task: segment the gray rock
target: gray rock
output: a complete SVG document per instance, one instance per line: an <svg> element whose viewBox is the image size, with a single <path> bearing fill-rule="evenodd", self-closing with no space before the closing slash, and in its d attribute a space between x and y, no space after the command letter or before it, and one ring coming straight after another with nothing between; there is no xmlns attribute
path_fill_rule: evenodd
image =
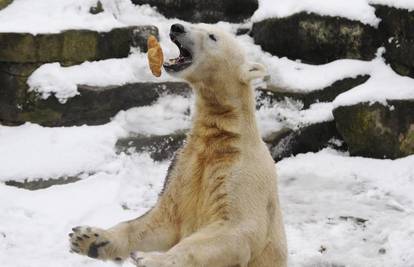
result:
<svg viewBox="0 0 414 267"><path fill-rule="evenodd" d="M406 156L414 153L414 100L389 100L387 106L377 103L371 105L368 103L362 103L350 106L345 106L336 108L333 113L338 131L348 145L350 154L356 156L362 156L376 158L388 158L393 159Z"/></svg>
<svg viewBox="0 0 414 267"><path fill-rule="evenodd" d="M79 181L81 179L78 177L59 177L61 178L51 179L37 179L29 181L28 180L24 180L23 182L11 180L5 182L6 185L12 186L24 189L31 190L37 190L46 188L50 187L54 185L60 185L72 183Z"/></svg>
<svg viewBox="0 0 414 267"><path fill-rule="evenodd" d="M394 70L399 74L414 77L414 11L410 11L386 6L376 5L376 14L381 20L379 27L381 33L383 44L387 48L384 56Z"/></svg>
<svg viewBox="0 0 414 267"><path fill-rule="evenodd" d="M99 32L87 30L68 30L61 33L53 34L42 34L34 35L27 33L0 33L0 62L27 63L50 62L59 62L67 64L71 64L80 63L86 61L93 61L111 58L120 58L128 56L132 44L139 45L142 51L146 51L146 43L139 38L146 39L149 33L158 36L158 29L154 26L133 26L135 27L117 28L107 32ZM137 33L142 32L142 34Z"/></svg>
<svg viewBox="0 0 414 267"><path fill-rule="evenodd" d="M89 11L90 13L95 15L103 12L104 11L103 6L101 2L102 1L98 1L95 5L91 7Z"/></svg>
<svg viewBox="0 0 414 267"><path fill-rule="evenodd" d="M293 59L299 59L309 63L321 64L343 58L360 59L369 60L375 57L376 50L380 45L380 39L378 31L375 28L357 21L349 20L345 18L325 16L302 12L285 18L271 18L254 24L251 33L255 43L260 45L264 50L280 57L287 57Z"/></svg>
<svg viewBox="0 0 414 267"><path fill-rule="evenodd" d="M45 100L41 99L33 93L28 93L23 98L24 102L20 106L8 105L0 105L0 123L7 125L19 125L28 121L45 126L66 126L81 125L85 124L92 125L102 124L110 121L113 116L121 110L125 110L133 107L149 105L156 101L161 95L170 94L188 95L192 92L186 83L181 83L170 82L166 83L141 83L129 84L121 86L103 87L78 86L80 94L70 99L64 104L60 103L53 95ZM11 95L7 98L13 100L14 95Z"/></svg>
<svg viewBox="0 0 414 267"><path fill-rule="evenodd" d="M274 160L279 161L283 158L296 155L300 153L312 152L316 152L324 148L333 145L329 142L334 139L342 140L338 132L334 121L327 121L314 124L303 127L296 130L289 129L285 129L266 138L265 141L267 144ZM345 147L336 147L336 149L345 149Z"/></svg>
<svg viewBox="0 0 414 267"><path fill-rule="evenodd" d="M169 18L177 18L191 22L196 22L215 23L219 21L240 22L251 17L256 9L258 8L258 0L166 0L132 0L133 3L141 5L144 4L148 4L157 8L159 12Z"/></svg>
<svg viewBox="0 0 414 267"><path fill-rule="evenodd" d="M140 153L145 152L149 153L151 157L156 161L171 160L174 154L184 143L187 134L183 131L169 135L157 136L149 136L137 135L126 138L121 139L117 141L116 145L118 152L130 153L133 152L138 152Z"/></svg>

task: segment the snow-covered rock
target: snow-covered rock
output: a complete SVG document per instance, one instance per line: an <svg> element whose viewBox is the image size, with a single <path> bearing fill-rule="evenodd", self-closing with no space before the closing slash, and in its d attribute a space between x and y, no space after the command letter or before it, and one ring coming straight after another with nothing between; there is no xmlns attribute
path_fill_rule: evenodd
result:
<svg viewBox="0 0 414 267"><path fill-rule="evenodd" d="M258 0L240 0L234 1L212 0L207 1L205 0L171 0L167 1L163 0L132 0L133 3L141 5L146 4L156 7L159 12L169 18L177 18L191 22L215 23L219 21L240 22L251 17L258 7Z"/></svg>
<svg viewBox="0 0 414 267"><path fill-rule="evenodd" d="M133 44L138 44L142 46L138 47L144 51L146 50L146 42L143 46L144 41L133 40L133 37L141 38L145 41L149 34L158 35L157 27L151 26L137 26L133 27L115 28L108 32L100 32L88 30L67 30L60 33L44 34L39 34L35 35L28 33L4 33L0 32L0 62L29 63L44 62L59 62L69 64L80 63L86 61L93 61L111 58L118 58L127 57ZM139 32L145 32L147 36L140 35Z"/></svg>
<svg viewBox="0 0 414 267"><path fill-rule="evenodd" d="M23 104L22 109L14 113L7 113L7 110L3 112L0 120L3 124L10 125L18 125L29 121L35 123L46 126L70 126L87 124L88 125L95 125L107 123L121 110L127 110L134 107L149 106L153 104L159 97L167 94L189 96L191 91L187 84L176 82L158 83L144 82L114 86L108 86L104 87L80 85L76 87L77 95L68 99L63 103L58 100L62 100L53 96L44 99L38 98L33 98L31 102Z"/></svg>
<svg viewBox="0 0 414 267"><path fill-rule="evenodd" d="M375 5L377 16L382 19L379 25L379 30L382 36L384 46L386 50L384 56L387 61L398 74L414 77L414 8L410 11L406 9L399 9L382 5Z"/></svg>
<svg viewBox="0 0 414 267"><path fill-rule="evenodd" d="M271 102L282 101L286 98L292 99L296 101L301 101L303 104L303 108L305 109L309 108L312 104L320 102L331 102L339 95L367 81L369 77L367 74L362 76L358 76L355 78L346 78L339 80L324 88L317 90L308 91L302 90L303 91L298 91L283 89L273 85L269 85L266 90L257 89L262 92L262 98L266 99Z"/></svg>
<svg viewBox="0 0 414 267"><path fill-rule="evenodd" d="M380 40L378 32L373 26L367 25L358 21L354 21L339 17L324 16L302 12L288 17L278 18L271 18L254 23L251 34L256 42L264 50L280 57L287 57L291 59L296 59L315 64L321 64L342 58L370 60L375 57L375 53L380 44Z"/></svg>
<svg viewBox="0 0 414 267"><path fill-rule="evenodd" d="M349 152L353 155L375 158L396 158L403 157L414 154L414 98L410 100L387 100L386 105L379 103L370 104L368 103L361 103L354 105L337 107L333 112L337 128L347 144L349 148Z"/></svg>

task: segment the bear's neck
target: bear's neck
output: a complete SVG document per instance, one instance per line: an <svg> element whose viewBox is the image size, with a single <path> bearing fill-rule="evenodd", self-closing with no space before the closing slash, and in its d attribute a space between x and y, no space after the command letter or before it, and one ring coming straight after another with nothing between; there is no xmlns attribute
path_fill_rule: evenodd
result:
<svg viewBox="0 0 414 267"><path fill-rule="evenodd" d="M238 82L236 83L218 83L207 86L205 83L199 83L193 84L196 97L195 111L193 125L191 132L192 138L210 136L213 140L215 136L224 138L237 136L239 138L234 138L235 142L243 144L254 144L262 141L258 129L255 114L255 103L254 92L250 85L244 83Z"/></svg>

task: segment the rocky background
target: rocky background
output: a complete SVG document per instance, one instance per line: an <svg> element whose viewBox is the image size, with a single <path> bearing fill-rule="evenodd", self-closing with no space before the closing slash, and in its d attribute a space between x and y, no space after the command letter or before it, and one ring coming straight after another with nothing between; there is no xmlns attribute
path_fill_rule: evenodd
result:
<svg viewBox="0 0 414 267"><path fill-rule="evenodd" d="M0 0L0 267L7 267L73 267L120 267L117 263L103 262L71 254L67 235L75 225L87 225L106 228L146 213L157 201L173 154L182 145L191 122L193 95L189 86L165 74L155 79L148 68L144 45L149 34L158 36L166 58L177 56L177 47L167 38L171 24L179 22L210 22L234 34L250 60L267 65L270 74L262 81L255 81L258 125L277 165L279 195L288 242L289 267L343 266L362 267L414 266L414 167L414 2L410 0L53 0ZM125 262L122 266L133 267L132 263ZM390 6L367 4L375 2Z"/></svg>
<svg viewBox="0 0 414 267"><path fill-rule="evenodd" d="M70 30L55 34L0 33L0 124L12 126L30 122L46 126L97 125L107 123L119 111L139 106L151 105L163 94L191 95L187 84L177 82L161 83L138 83L104 88L78 85L80 94L61 104L54 96L42 100L35 92L28 92L27 78L41 65L50 62L58 62L65 66L103 59L127 57L131 47L138 47L145 51L146 39L149 34L158 35L158 30L154 25L113 29L105 33L87 30ZM369 60L374 59L377 49L382 46L386 48L385 59L398 74L414 78L414 12L385 6L375 5L376 14L382 20L377 28L360 22L340 17L323 16L311 13L299 13L288 17L267 19L239 29L238 34L249 34L262 49L274 55L313 64L322 64L343 58ZM393 159L406 156L414 153L414 100L389 101L390 108L382 104L361 103L356 105L336 108L333 112L334 120L298 127L287 128L264 137L275 160L310 151L314 152L328 146L349 151L351 155L368 157ZM192 22L204 22L211 23L222 21L238 23L250 18L258 6L257 0L234 1L230 0L131 0L136 4L150 4L167 17L174 17ZM338 95L367 81L369 74L337 81L329 87L307 93L295 93L276 88L258 89L258 109L263 100L276 104L287 99L299 101L304 105L300 108L306 110L311 104L321 102L332 102ZM118 151L148 151L155 160L169 159L185 139L185 131L171 135L159 136L133 136L117 141ZM94 14L103 11L99 3L89 11ZM0 0L0 9L5 7L13 0ZM32 189L51 185L29 184L25 186Z"/></svg>

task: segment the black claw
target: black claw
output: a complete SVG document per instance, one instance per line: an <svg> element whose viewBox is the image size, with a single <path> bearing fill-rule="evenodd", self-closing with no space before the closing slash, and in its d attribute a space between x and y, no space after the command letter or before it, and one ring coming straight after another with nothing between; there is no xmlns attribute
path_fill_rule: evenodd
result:
<svg viewBox="0 0 414 267"><path fill-rule="evenodd" d="M109 241L104 241L106 242L98 243L100 244L93 243L90 245L88 253L88 256L92 258L98 258L99 255L98 250L99 248L104 246L110 243Z"/></svg>
<svg viewBox="0 0 414 267"><path fill-rule="evenodd" d="M73 228L72 229L73 232L78 232L80 229L80 227L75 227Z"/></svg>
<svg viewBox="0 0 414 267"><path fill-rule="evenodd" d="M86 238L90 238L90 236L85 234L83 234L82 237Z"/></svg>
<svg viewBox="0 0 414 267"><path fill-rule="evenodd" d="M69 237L73 237L73 233L69 233Z"/></svg>
<svg viewBox="0 0 414 267"><path fill-rule="evenodd" d="M77 241L83 241L82 237L77 236L77 238L76 236Z"/></svg>
<svg viewBox="0 0 414 267"><path fill-rule="evenodd" d="M79 247L79 244L75 242L72 242L71 244L76 247Z"/></svg>
<svg viewBox="0 0 414 267"><path fill-rule="evenodd" d="M99 234L95 233L94 235L95 237L99 237Z"/></svg>
<svg viewBox="0 0 414 267"><path fill-rule="evenodd" d="M122 258L118 257L117 257L113 260L118 261L122 261Z"/></svg>

